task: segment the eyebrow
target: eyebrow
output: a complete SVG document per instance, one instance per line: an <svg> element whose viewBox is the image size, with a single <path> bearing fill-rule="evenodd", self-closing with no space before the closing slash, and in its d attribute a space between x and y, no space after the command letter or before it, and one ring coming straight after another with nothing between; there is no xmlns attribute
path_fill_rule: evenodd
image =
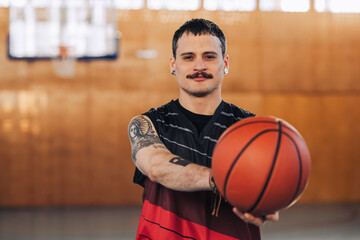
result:
<svg viewBox="0 0 360 240"><path fill-rule="evenodd" d="M204 52L204 54L213 54L218 55L217 52L213 51L206 51L208 52Z"/></svg>
<svg viewBox="0 0 360 240"><path fill-rule="evenodd" d="M181 56L188 55L192 55L194 53L192 52L186 52L179 55Z"/></svg>
<svg viewBox="0 0 360 240"><path fill-rule="evenodd" d="M213 54L218 55L217 52L213 51L207 51L202 54ZM181 54L179 55L181 56L188 55L192 55L195 53L191 52L186 52Z"/></svg>

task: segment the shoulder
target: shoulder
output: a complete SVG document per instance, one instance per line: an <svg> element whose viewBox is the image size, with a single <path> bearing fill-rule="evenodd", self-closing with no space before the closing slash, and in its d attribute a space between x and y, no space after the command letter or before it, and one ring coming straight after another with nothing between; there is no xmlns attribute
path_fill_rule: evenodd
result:
<svg viewBox="0 0 360 240"><path fill-rule="evenodd" d="M179 115L178 111L177 110L174 106L175 105L174 101L172 101L159 107L153 108L152 108L146 112L132 118L129 125L129 132L132 125L133 127L137 126L142 126L145 128L149 127L153 127L158 131L163 128L165 127Z"/></svg>
<svg viewBox="0 0 360 240"><path fill-rule="evenodd" d="M139 139L145 136L152 135L153 135L157 133L153 130L153 124L151 121L147 116L143 115L140 115L133 117L130 122L128 128L128 132L130 140L132 144L136 143Z"/></svg>
<svg viewBox="0 0 360 240"><path fill-rule="evenodd" d="M156 123L157 122L163 122L161 123L167 122L174 119L175 118L179 115L179 112L174 101L171 101L159 107L153 108L152 108L148 111L142 114L143 115L147 116L155 125Z"/></svg>

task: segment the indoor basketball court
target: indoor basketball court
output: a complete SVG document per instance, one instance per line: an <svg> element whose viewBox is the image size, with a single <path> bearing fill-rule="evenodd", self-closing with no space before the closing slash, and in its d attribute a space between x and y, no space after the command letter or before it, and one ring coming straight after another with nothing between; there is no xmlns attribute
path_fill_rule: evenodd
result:
<svg viewBox="0 0 360 240"><path fill-rule="evenodd" d="M222 99L265 118L254 122L268 123L255 138L240 143L241 150L235 149L237 137L246 135L247 131L235 130L219 140L209 139L218 143L213 157L216 168L223 171L212 171L220 192L230 203L251 211L270 212L274 209L281 209L279 222L268 222L260 228L263 240L302 239L317 240L360 240L360 126L360 7L360 3L349 0L94 0L0 0L0 240L135 239L142 208L142 187L133 183L135 166L131 154L128 125L133 117L177 98L180 90L169 68L173 33L185 22L194 18L203 18L215 22L225 32L230 63L222 84ZM272 172L264 177L266 184L250 203L242 202L245 190L257 188L247 182L254 182L253 177L264 174L256 168L271 165ZM273 136L272 155L264 150L264 142L272 141L261 137L270 131ZM249 143L257 142L262 152L248 148ZM252 159L253 154L261 156L256 164ZM280 176L277 183L272 182L271 176ZM295 155L294 164L288 161L290 155ZM249 156L250 164L240 162ZM288 184L286 191L276 187ZM267 189L274 189L275 194L266 193ZM239 121L239 126L245 125L245 121ZM229 156L229 162L225 163L225 156ZM246 183L239 186L236 181ZM266 198L271 204L262 202Z"/></svg>

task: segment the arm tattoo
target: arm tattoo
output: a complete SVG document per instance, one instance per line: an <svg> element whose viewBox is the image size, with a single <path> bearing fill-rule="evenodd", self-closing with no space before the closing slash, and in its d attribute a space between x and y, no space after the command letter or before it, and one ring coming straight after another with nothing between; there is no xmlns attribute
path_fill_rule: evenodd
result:
<svg viewBox="0 0 360 240"><path fill-rule="evenodd" d="M146 118L143 116L138 116L131 121L129 125L128 132L130 140L132 147L132 158L135 163L136 159L136 155L139 150L143 148L151 146L155 148L165 148L165 147L159 137L153 129L151 122Z"/></svg>
<svg viewBox="0 0 360 240"><path fill-rule="evenodd" d="M190 161L183 159L179 157L175 157L173 158L168 162L175 164L180 165L185 167L186 166L191 163Z"/></svg>

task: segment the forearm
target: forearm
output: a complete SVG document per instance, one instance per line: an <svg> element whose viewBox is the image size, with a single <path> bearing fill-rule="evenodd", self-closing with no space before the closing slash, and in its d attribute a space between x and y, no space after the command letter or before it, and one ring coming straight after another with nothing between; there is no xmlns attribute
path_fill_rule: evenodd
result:
<svg viewBox="0 0 360 240"><path fill-rule="evenodd" d="M180 191L195 191L210 190L209 179L211 173L211 169L197 164L192 163L189 161L181 158L168 152L164 151L163 153L159 153L154 155L150 157L151 158L144 161L152 162L151 167L145 170L146 173L151 180L160 184L170 189ZM141 156L141 152L137 158L141 159L146 156Z"/></svg>

